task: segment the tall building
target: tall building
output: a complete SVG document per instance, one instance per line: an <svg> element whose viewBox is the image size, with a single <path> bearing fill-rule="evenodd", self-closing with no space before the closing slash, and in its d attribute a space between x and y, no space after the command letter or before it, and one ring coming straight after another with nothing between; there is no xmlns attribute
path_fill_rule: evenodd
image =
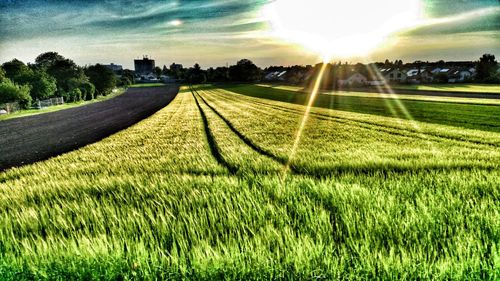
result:
<svg viewBox="0 0 500 281"><path fill-rule="evenodd" d="M136 75L148 75L146 74L154 73L155 65L155 61L151 59L148 58L148 56L143 56L143 59L138 59L134 60L135 71Z"/></svg>

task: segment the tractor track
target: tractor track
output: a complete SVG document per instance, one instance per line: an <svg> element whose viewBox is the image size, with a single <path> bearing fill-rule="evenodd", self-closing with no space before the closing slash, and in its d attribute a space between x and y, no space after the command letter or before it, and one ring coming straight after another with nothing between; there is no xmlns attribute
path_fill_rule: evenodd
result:
<svg viewBox="0 0 500 281"><path fill-rule="evenodd" d="M239 169L235 166L226 161L221 152L221 149L217 143L215 138L209 126L208 119L205 113L201 107L198 100L192 87L190 87L191 92L196 104L198 108L203 121L204 129L210 149L211 153L218 163L227 169L229 173L233 175L237 173Z"/></svg>
<svg viewBox="0 0 500 281"><path fill-rule="evenodd" d="M470 139L467 140L457 137L446 136L437 134L432 134L409 129L396 127L370 122L354 120L347 118L332 116L314 112L309 114L316 119L329 121L332 120L344 124L355 124L367 129L381 131L393 135L416 138L424 140L431 140L439 142L445 140L458 142L462 144L465 143L469 143L475 145L481 145L493 147L497 147L500 144ZM302 111L277 105L273 105L268 103L256 101L250 101L253 103L259 104L273 109L292 114L303 115ZM210 91L213 94L226 100L241 102L241 100L232 99L222 94ZM256 108L255 110L267 115L270 116L269 112ZM407 134L393 131L394 130L398 130L407 132ZM372 127L379 127L376 129ZM277 116L281 118L283 117Z"/></svg>

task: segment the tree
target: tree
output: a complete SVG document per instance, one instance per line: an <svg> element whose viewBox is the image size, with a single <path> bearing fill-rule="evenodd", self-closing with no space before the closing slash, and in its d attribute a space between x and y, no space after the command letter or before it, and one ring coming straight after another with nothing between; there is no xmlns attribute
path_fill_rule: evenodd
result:
<svg viewBox="0 0 500 281"><path fill-rule="evenodd" d="M448 75L445 73L438 73L435 77L435 82L442 84L444 83L448 83Z"/></svg>
<svg viewBox="0 0 500 281"><path fill-rule="evenodd" d="M28 82L31 88L30 94L33 99L45 99L50 97L54 95L57 89L56 81L54 77L48 75L45 71L42 70L38 71L34 71L29 79L28 77Z"/></svg>
<svg viewBox="0 0 500 281"><path fill-rule="evenodd" d="M82 98L86 100L92 100L95 96L94 97L95 91L95 87L92 83L88 82L85 82L80 85L80 89L82 93Z"/></svg>
<svg viewBox="0 0 500 281"><path fill-rule="evenodd" d="M0 83L6 79L6 74L2 67L0 65Z"/></svg>
<svg viewBox="0 0 500 281"><path fill-rule="evenodd" d="M497 67L497 61L495 60L495 56L491 54L484 54L480 59L476 66L477 70L477 72L476 79L481 82L492 82L496 79L495 78Z"/></svg>
<svg viewBox="0 0 500 281"><path fill-rule="evenodd" d="M0 103L18 102L22 109L26 109L30 107L32 99L30 95L30 90L29 86L25 85L18 85L13 82L10 79L6 78L0 83Z"/></svg>
<svg viewBox="0 0 500 281"><path fill-rule="evenodd" d="M261 75L261 71L251 60L245 59L241 59L243 60L238 61L236 65L230 66L229 70L229 74L231 81L246 82L258 81Z"/></svg>
<svg viewBox="0 0 500 281"><path fill-rule="evenodd" d="M56 79L56 82L59 96L63 96L65 92L68 93L72 91L76 87L77 87L88 80L83 71L83 69L78 66L71 60L67 59L60 55L56 52L49 52L39 55L35 60L35 68L47 72L48 74ZM79 82L75 84L75 78Z"/></svg>
<svg viewBox="0 0 500 281"><path fill-rule="evenodd" d="M205 83L206 81L206 75L198 63L195 63L195 64L192 69L191 67L188 71L187 76L190 83L195 84Z"/></svg>
<svg viewBox="0 0 500 281"><path fill-rule="evenodd" d="M82 93L80 89L78 88L73 88L69 93L69 100L72 102L77 102L82 100Z"/></svg>
<svg viewBox="0 0 500 281"><path fill-rule="evenodd" d="M85 73L89 78L91 83L94 84L97 95L105 95L109 94L116 85L116 78L114 73L108 68L100 64L96 64L85 69Z"/></svg>
<svg viewBox="0 0 500 281"><path fill-rule="evenodd" d="M57 88L56 84L56 80L51 76L46 73L43 69L32 69L19 60L15 59L3 64L3 68L7 70L6 75L11 81L19 85L28 85L30 88L30 94L33 99L44 99L54 95Z"/></svg>
<svg viewBox="0 0 500 281"><path fill-rule="evenodd" d="M66 60L65 59L65 58L57 53L58 52L45 52L47 53L40 54L35 60L36 65L39 67L46 69L51 67L58 61Z"/></svg>
<svg viewBox="0 0 500 281"><path fill-rule="evenodd" d="M22 76L26 75L31 74L32 70L26 65L23 62L16 59L14 59L10 61L3 64L2 67L5 72L5 76L15 82L17 82L16 80Z"/></svg>
<svg viewBox="0 0 500 281"><path fill-rule="evenodd" d="M65 60L60 60L56 61L53 65L49 67L46 71L56 79L57 83L59 89L63 89L64 91L68 92L72 90L72 85L68 84L68 81L73 78L83 82L87 80L82 69L76 65L73 61L68 59L63 59Z"/></svg>
<svg viewBox="0 0 500 281"><path fill-rule="evenodd" d="M160 77L162 74L162 69L160 67L156 66L154 70L154 72L157 78L161 78Z"/></svg>
<svg viewBox="0 0 500 281"><path fill-rule="evenodd" d="M124 76L123 75L120 79L120 85L125 87L129 87L131 84L132 86L132 82L130 81L128 77Z"/></svg>
<svg viewBox="0 0 500 281"><path fill-rule="evenodd" d="M134 72L132 70L126 69L122 71L122 77L126 77L131 83L132 84L134 84Z"/></svg>

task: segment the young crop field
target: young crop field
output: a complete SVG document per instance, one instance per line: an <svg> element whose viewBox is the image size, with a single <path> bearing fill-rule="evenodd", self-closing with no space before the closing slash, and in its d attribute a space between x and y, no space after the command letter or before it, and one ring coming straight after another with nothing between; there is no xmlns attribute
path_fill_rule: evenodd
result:
<svg viewBox="0 0 500 281"><path fill-rule="evenodd" d="M240 85L221 88L210 86L184 87L171 103L150 117L101 141L51 159L0 173L0 280L58 279L63 280L139 280L172 279L205 280L233 279L254 280L290 279L481 280L497 280L500 276L500 106L423 101L402 101L365 97L339 97L320 95L297 142L298 129L304 117L306 96L289 90Z"/></svg>

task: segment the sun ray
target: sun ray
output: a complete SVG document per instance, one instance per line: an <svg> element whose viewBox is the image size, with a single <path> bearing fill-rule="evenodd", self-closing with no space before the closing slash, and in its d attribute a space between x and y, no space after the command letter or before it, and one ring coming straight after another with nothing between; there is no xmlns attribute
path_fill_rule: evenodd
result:
<svg viewBox="0 0 500 281"><path fill-rule="evenodd" d="M286 165L284 170L285 174L289 172L291 162L295 157L299 145L302 137L302 135L309 117L310 112L316 98L320 89L321 83L323 79L324 74L327 67L327 62L323 62L317 77L316 79L307 104L306 109L302 118L296 134L295 140Z"/></svg>

